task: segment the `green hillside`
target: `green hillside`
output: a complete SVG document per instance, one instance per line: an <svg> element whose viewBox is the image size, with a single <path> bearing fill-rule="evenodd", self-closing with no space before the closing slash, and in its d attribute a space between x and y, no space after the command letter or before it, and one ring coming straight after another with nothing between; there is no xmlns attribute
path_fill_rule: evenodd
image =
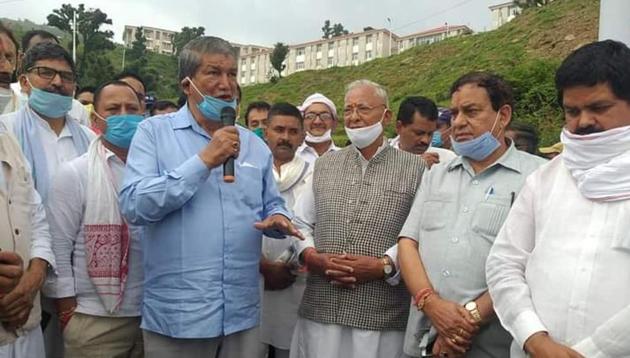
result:
<svg viewBox="0 0 630 358"><path fill-rule="evenodd" d="M553 80L555 70L564 57L574 49L597 39L598 27L599 1L587 0L556 0L545 7L528 9L509 23L497 30L464 37L450 39L434 44L416 47L389 58L377 59L359 66L333 68L325 70L300 72L281 79L278 83L249 86L244 88L243 108L250 102L256 100L287 101L297 105L308 95L318 91L330 97L341 111L343 104L344 86L353 80L365 78L378 82L388 89L392 108L397 109L402 99L410 95L423 95L433 99L442 105L449 105L448 90L452 82L461 75L472 70L489 70L502 75L512 83L517 93L517 104L515 119L534 124L540 131L543 145L556 142L562 122L560 109L556 104L556 96ZM345 143L345 135L341 124L335 135L335 141L341 144ZM394 127L390 127L387 132L392 135Z"/></svg>

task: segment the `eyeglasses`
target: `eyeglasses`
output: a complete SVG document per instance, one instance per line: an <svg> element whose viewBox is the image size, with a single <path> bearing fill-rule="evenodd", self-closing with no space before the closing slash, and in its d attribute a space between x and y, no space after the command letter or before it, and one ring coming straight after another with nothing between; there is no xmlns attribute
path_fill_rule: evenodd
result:
<svg viewBox="0 0 630 358"><path fill-rule="evenodd" d="M59 71L48 67L42 66L38 66L36 67L32 67L27 70L27 72L34 72L40 77L46 80L51 81L55 78L58 73L62 81L67 83L71 83L75 82L76 77L74 73L70 71Z"/></svg>
<svg viewBox="0 0 630 358"><path fill-rule="evenodd" d="M314 120L318 117L323 121L329 121L333 119L333 115L328 112L322 112L318 113L314 112L309 112L304 115L304 119L307 120Z"/></svg>
<svg viewBox="0 0 630 358"><path fill-rule="evenodd" d="M375 109L381 107L386 107L384 106L386 105L382 104L377 106L371 107L366 105L348 106L344 108L344 112L343 112L345 117L349 117L352 116L355 111L361 116L367 116Z"/></svg>

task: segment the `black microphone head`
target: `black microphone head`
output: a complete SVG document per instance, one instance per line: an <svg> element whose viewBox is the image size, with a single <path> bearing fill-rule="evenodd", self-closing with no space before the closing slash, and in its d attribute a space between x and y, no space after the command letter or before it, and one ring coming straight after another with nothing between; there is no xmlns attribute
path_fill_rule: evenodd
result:
<svg viewBox="0 0 630 358"><path fill-rule="evenodd" d="M232 107L226 106L221 111L220 115L222 124L225 125L234 125L235 123L236 111Z"/></svg>

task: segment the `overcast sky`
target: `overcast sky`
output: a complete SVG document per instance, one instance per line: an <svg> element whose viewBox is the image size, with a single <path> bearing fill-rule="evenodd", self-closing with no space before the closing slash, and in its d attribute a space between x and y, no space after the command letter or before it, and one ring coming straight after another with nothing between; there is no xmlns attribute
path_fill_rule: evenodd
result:
<svg viewBox="0 0 630 358"><path fill-rule="evenodd" d="M115 33L115 42L122 42L123 25L149 26L179 31L184 26L204 26L207 34L219 36L233 42L271 46L278 41L290 44L311 41L321 37L321 27L327 18L333 23L342 23L350 32L361 32L363 27L388 28L387 17L391 18L394 34L403 35L440 26L447 22L452 25L467 25L477 32L489 29L491 21L488 6L503 2L503 0L303 0L117 0L57 1L53 0L0 0L0 16L14 19L28 19L37 23L45 23L47 15L64 3L78 4L83 3L88 7L100 8L114 21L110 29Z"/></svg>

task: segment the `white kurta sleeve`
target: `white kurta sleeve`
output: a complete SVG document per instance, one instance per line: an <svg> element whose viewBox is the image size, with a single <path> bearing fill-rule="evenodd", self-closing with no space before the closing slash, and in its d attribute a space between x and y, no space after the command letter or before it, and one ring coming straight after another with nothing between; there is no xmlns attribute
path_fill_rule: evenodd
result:
<svg viewBox="0 0 630 358"><path fill-rule="evenodd" d="M572 348L586 357L595 358L630 357L630 329L630 305L629 305L598 327L593 334L575 345Z"/></svg>
<svg viewBox="0 0 630 358"><path fill-rule="evenodd" d="M526 281L525 274L526 264L535 244L535 194L533 188L535 188L535 175L528 178L496 239L488 257L486 265L486 276L490 294L494 303L495 310L502 324L511 334L519 345L523 347L525 342L533 333L547 330L535 311L530 290Z"/></svg>

